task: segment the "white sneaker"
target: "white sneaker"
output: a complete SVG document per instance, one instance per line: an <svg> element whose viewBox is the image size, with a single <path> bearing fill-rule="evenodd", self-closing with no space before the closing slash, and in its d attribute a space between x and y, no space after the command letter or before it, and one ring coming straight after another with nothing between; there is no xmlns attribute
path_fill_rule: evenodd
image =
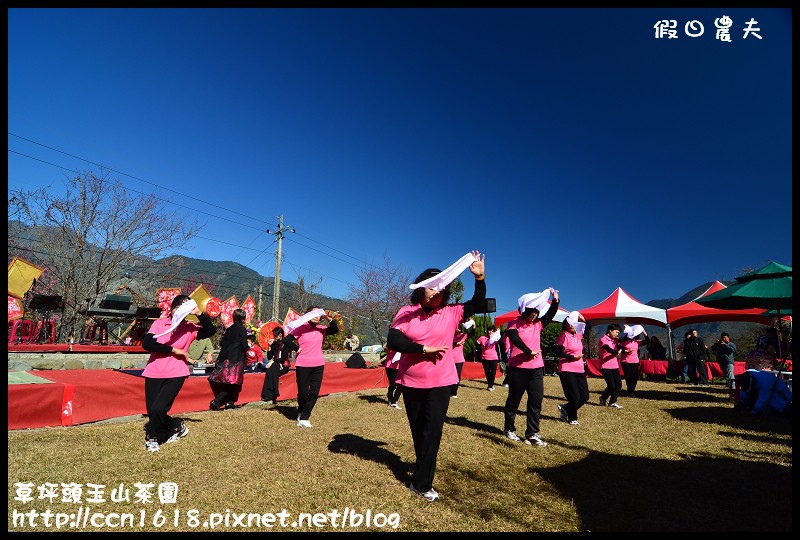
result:
<svg viewBox="0 0 800 540"><path fill-rule="evenodd" d="M576 425L574 426L580 425L578 421L577 420L573 420L568 422L570 426L571 425Z"/></svg>
<svg viewBox="0 0 800 540"><path fill-rule="evenodd" d="M389 406L396 409L401 410L402 408L399 404L395 402L396 403L390 403Z"/></svg>
<svg viewBox="0 0 800 540"><path fill-rule="evenodd" d="M513 441L519 442L521 440L518 436L514 431L507 431L506 433L505 431L505 436L509 439Z"/></svg>
<svg viewBox="0 0 800 540"><path fill-rule="evenodd" d="M495 391L494 387L488 387L487 390L491 392Z"/></svg>
<svg viewBox="0 0 800 540"><path fill-rule="evenodd" d="M615 402L615 403L608 404L610 408L622 409L624 407Z"/></svg>
<svg viewBox="0 0 800 540"><path fill-rule="evenodd" d="M547 443L543 441L540 437L538 433L537 433L532 436L524 441L526 445L533 445L542 447L546 447Z"/></svg>
<svg viewBox="0 0 800 540"><path fill-rule="evenodd" d="M456 395L451 395L451 399L454 399L459 397Z"/></svg>
<svg viewBox="0 0 800 540"><path fill-rule="evenodd" d="M160 448L160 446L156 439L147 439L145 442L145 449L149 452L159 452Z"/></svg>
<svg viewBox="0 0 800 540"><path fill-rule="evenodd" d="M503 384L504 389L505 388L509 388L509 386L506 382L506 384Z"/></svg>
<svg viewBox="0 0 800 540"><path fill-rule="evenodd" d="M418 490L410 482L409 486L408 486L411 492L422 496L425 500L429 502L433 502L439 499L439 494L432 488L426 492L422 492Z"/></svg>
<svg viewBox="0 0 800 540"><path fill-rule="evenodd" d="M307 428L311 428L313 427L309 420L298 420L297 426Z"/></svg>

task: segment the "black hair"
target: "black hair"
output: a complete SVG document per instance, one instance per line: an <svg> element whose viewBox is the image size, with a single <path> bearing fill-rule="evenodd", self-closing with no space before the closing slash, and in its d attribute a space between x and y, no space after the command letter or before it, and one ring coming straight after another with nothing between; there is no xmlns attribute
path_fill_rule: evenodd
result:
<svg viewBox="0 0 800 540"><path fill-rule="evenodd" d="M692 337L693 333L691 330L687 330L685 334L685 339Z"/></svg>
<svg viewBox="0 0 800 540"><path fill-rule="evenodd" d="M272 332L273 336L277 336L280 332L280 334L284 334L284 331L282 327L278 326L278 327L273 328Z"/></svg>
<svg viewBox="0 0 800 540"><path fill-rule="evenodd" d="M433 277L440 273L442 270L435 268L429 268L424 271L415 279L413 283L416 284ZM424 287L420 287L413 290L410 296L410 301L412 305L421 303L424 298ZM451 293L451 284L448 284L440 293L442 300L441 306L448 305Z"/></svg>
<svg viewBox="0 0 800 540"><path fill-rule="evenodd" d="M725 332L722 332L721 335L721 337L730 337L729 333Z"/></svg>
<svg viewBox="0 0 800 540"><path fill-rule="evenodd" d="M496 329L497 328L493 325L491 325L487 328L487 332L494 332Z"/></svg>
<svg viewBox="0 0 800 540"><path fill-rule="evenodd" d="M181 305L186 301L190 299L189 295L184 294L180 294L173 298L171 305L171 309L174 309Z"/></svg>
<svg viewBox="0 0 800 540"><path fill-rule="evenodd" d="M609 333L614 330L618 330L621 331L622 329L619 324L614 323L612 323L608 325L607 329L607 333Z"/></svg>
<svg viewBox="0 0 800 540"><path fill-rule="evenodd" d="M232 316L233 321L241 323L242 321L243 323L246 318L246 314L247 315L244 309L238 308L233 311Z"/></svg>

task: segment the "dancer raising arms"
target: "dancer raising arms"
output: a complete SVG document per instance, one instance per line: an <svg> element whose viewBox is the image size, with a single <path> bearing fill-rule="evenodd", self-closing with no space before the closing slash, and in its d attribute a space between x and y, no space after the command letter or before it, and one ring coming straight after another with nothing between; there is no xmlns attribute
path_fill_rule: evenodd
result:
<svg viewBox="0 0 800 540"><path fill-rule="evenodd" d="M559 294L555 289L550 288L540 293L528 293L518 299L520 316L509 322L506 333L511 345L505 381L509 386L504 413L504 430L506 437L514 441L519 441L515 428L515 417L523 395L527 393L525 444L543 447L548 445L539 437L541 410L544 392L544 363L541 347L540 337L542 328L551 321L557 312L559 304ZM546 309L546 313L540 317L540 312ZM548 297L552 297L552 302L548 305Z"/></svg>
<svg viewBox="0 0 800 540"><path fill-rule="evenodd" d="M432 487L443 426L450 400L451 386L459 381L451 349L456 330L462 320L485 309L486 293L484 262L485 256L473 250L444 271L432 267L419 274L411 286L410 304L400 308L393 321L387 336L387 348L400 353L397 381L402 385L402 393L413 441L416 459L409 489L431 503L440 497ZM449 304L451 282L467 267L475 277L474 294L466 303Z"/></svg>

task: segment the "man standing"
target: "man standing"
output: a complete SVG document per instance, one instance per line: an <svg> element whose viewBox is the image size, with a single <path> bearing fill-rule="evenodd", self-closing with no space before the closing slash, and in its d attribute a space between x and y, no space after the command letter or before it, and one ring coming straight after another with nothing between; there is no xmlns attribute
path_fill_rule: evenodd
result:
<svg viewBox="0 0 800 540"><path fill-rule="evenodd" d="M715 352L717 361L725 375L726 383L726 387L730 389L735 389L734 366L734 354L736 351L736 345L731 341L728 333L722 332L719 340L712 346L712 350Z"/></svg>
<svg viewBox="0 0 800 540"><path fill-rule="evenodd" d="M708 386L708 376L705 361L710 358L710 351L699 336L696 329L692 329L687 332L687 336L683 344L683 351L688 367L688 374L694 385L698 385L698 376L701 385L707 387Z"/></svg>

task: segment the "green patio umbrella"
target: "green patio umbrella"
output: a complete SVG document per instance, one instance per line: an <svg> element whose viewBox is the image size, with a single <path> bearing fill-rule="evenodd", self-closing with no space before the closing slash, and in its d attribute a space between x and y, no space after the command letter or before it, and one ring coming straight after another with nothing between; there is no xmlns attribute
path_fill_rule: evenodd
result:
<svg viewBox="0 0 800 540"><path fill-rule="evenodd" d="M779 319L783 310L791 310L792 302L792 267L771 262L762 268L736 278L737 283L709 295L696 299L695 302L704 306L720 309L737 309L760 308L767 310L774 310Z"/></svg>
<svg viewBox="0 0 800 540"><path fill-rule="evenodd" d="M773 262L770 262L764 267L735 278L737 283L709 295L696 299L695 302L704 306L720 309L737 309L760 308L774 312L779 322L777 331L781 332L780 323L783 311L791 312L792 302L792 267ZM781 358L783 353L779 352Z"/></svg>

